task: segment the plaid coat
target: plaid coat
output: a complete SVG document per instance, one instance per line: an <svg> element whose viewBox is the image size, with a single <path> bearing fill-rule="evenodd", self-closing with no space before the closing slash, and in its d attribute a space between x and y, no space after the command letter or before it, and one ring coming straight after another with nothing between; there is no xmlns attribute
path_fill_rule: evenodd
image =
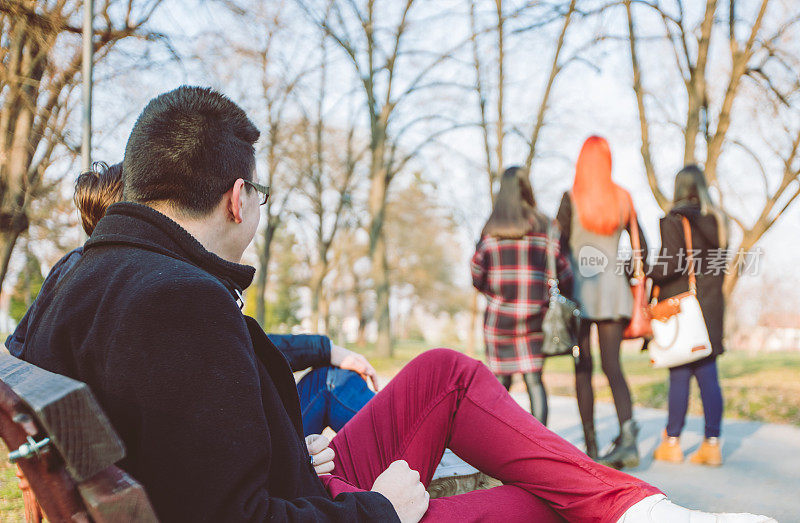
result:
<svg viewBox="0 0 800 523"><path fill-rule="evenodd" d="M531 233L520 239L500 239L488 236L481 237L471 263L473 285L486 296L488 302L484 319L484 334L489 367L496 374L524 373L541 370L543 365L542 346L542 321L546 311L549 297L546 274L546 233ZM560 288L563 294L570 295L572 281L572 273L568 260L561 254L559 241L555 241L553 247L555 255Z"/></svg>

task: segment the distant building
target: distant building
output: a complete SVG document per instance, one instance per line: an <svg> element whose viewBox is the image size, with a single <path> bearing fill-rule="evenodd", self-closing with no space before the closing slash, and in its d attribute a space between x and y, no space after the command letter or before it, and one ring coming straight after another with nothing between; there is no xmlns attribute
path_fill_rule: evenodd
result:
<svg viewBox="0 0 800 523"><path fill-rule="evenodd" d="M762 314L755 326L744 329L740 329L727 340L729 346L734 349L758 352L800 351L800 314L784 312L776 313Z"/></svg>

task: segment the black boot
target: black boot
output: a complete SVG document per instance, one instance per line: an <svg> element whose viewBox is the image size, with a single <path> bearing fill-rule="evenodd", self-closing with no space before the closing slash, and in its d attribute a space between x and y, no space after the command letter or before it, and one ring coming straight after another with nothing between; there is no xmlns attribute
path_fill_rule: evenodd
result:
<svg viewBox="0 0 800 523"><path fill-rule="evenodd" d="M595 428L593 423L584 423L583 425L585 446L586 448L586 453L592 460L597 460L598 456L598 450L597 445Z"/></svg>
<svg viewBox="0 0 800 523"><path fill-rule="evenodd" d="M598 462L607 466L618 469L636 467L639 463L639 455L637 445L637 438L639 431L638 425L632 420L628 420L621 425L620 434L614 441L613 446L610 452L599 459Z"/></svg>
<svg viewBox="0 0 800 523"><path fill-rule="evenodd" d="M529 395L531 406L531 412L543 425L547 426L548 408L546 392L542 379L541 372L532 372L522 374Z"/></svg>

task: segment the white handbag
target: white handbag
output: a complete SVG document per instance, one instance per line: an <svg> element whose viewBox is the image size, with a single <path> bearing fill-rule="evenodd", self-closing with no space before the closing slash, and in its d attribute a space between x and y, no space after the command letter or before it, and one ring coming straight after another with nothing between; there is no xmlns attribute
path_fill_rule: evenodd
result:
<svg viewBox="0 0 800 523"><path fill-rule="evenodd" d="M660 368L671 368L702 359L712 354L712 349L707 329L697 296L694 258L692 254L691 229L687 218L681 216L687 249L687 262L689 274L689 291L654 304L650 308L653 338L648 347L653 367ZM654 291L654 301L658 298L658 287Z"/></svg>

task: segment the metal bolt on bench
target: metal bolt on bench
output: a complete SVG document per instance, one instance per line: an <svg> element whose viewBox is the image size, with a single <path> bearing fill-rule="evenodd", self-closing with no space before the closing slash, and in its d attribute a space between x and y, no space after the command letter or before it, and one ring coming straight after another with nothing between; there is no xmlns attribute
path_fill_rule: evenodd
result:
<svg viewBox="0 0 800 523"><path fill-rule="evenodd" d="M17 474L23 494L26 522L37 523L42 521L42 512L51 523L118 523L122 522L157 523L157 518L142 486L115 465L125 454L124 446L86 384L55 374L18 359L0 350L0 439L10 451L9 460L17 463Z"/></svg>
<svg viewBox="0 0 800 523"><path fill-rule="evenodd" d="M9 462L14 463L22 459L26 459L34 455L38 457L41 453L49 450L50 438L46 437L40 441L35 441L30 435L27 438L28 443L22 444L17 450L11 451L8 455Z"/></svg>

